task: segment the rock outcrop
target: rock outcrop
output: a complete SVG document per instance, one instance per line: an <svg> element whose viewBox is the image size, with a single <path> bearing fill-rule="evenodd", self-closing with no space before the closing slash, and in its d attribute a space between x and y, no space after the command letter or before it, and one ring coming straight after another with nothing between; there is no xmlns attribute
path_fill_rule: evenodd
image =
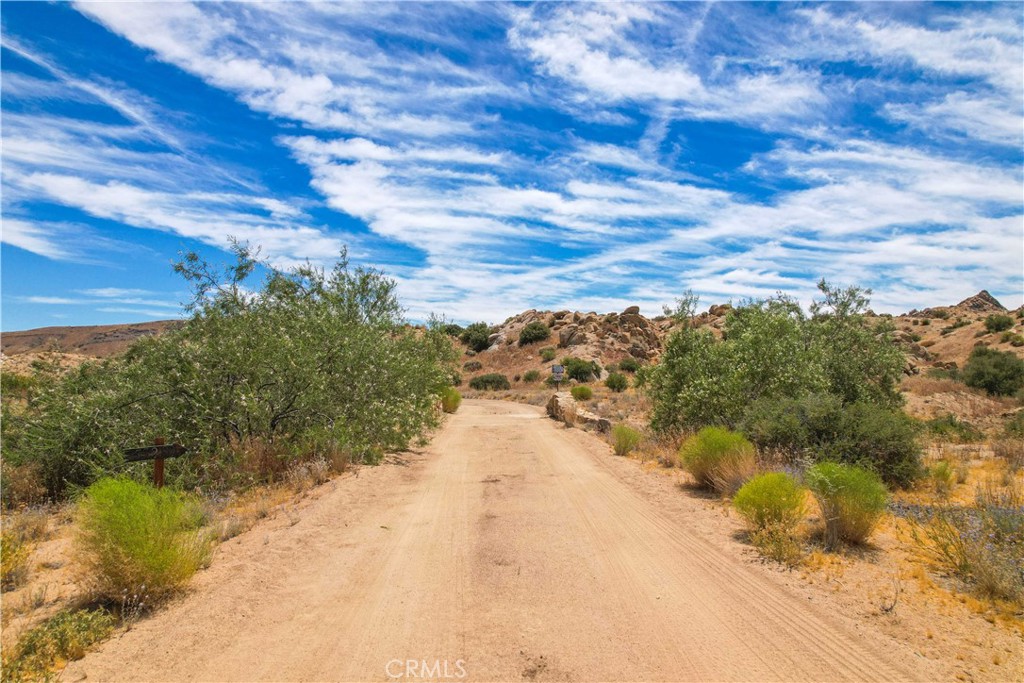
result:
<svg viewBox="0 0 1024 683"><path fill-rule="evenodd" d="M961 302L955 307L976 312L1006 312L1007 310L1001 303L986 290L982 290L977 294L966 299Z"/></svg>
<svg viewBox="0 0 1024 683"><path fill-rule="evenodd" d="M567 392L557 392L551 396L547 404L547 412L549 416L570 426L592 427L602 432L607 432L611 430L611 422L607 419L599 416L585 409Z"/></svg>

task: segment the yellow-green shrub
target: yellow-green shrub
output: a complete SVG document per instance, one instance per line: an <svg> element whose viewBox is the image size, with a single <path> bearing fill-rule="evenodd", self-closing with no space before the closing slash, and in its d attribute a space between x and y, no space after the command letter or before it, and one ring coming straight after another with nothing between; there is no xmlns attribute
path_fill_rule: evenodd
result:
<svg viewBox="0 0 1024 683"><path fill-rule="evenodd" d="M592 389L588 386L582 385L571 388L571 393L572 397L577 400L583 401L591 399L593 394Z"/></svg>
<svg viewBox="0 0 1024 683"><path fill-rule="evenodd" d="M806 483L819 503L825 525L825 543L831 548L840 542L855 544L864 542L868 538L883 514L888 502L888 492L878 476L867 469L824 461L807 470Z"/></svg>
<svg viewBox="0 0 1024 683"><path fill-rule="evenodd" d="M679 453L681 465L693 476L699 486L727 494L736 490L754 473L756 466L754 447L743 435L722 427L706 427L686 440L681 447Z"/></svg>
<svg viewBox="0 0 1024 683"><path fill-rule="evenodd" d="M640 442L642 438L641 433L625 424L616 424L612 431L613 443L613 448L616 455L623 456L628 455Z"/></svg>
<svg viewBox="0 0 1024 683"><path fill-rule="evenodd" d="M3 661L3 681L49 680L52 668L63 661L80 659L91 645L107 637L113 631L115 620L105 609L93 610L72 610L60 612L24 634L9 653L5 651Z"/></svg>
<svg viewBox="0 0 1024 683"><path fill-rule="evenodd" d="M447 413L455 413L458 409L461 403L462 398L460 392L451 387L445 387L442 391L441 396L442 410Z"/></svg>
<svg viewBox="0 0 1024 683"><path fill-rule="evenodd" d="M202 509L194 499L171 489L159 489L124 478L106 478L98 481L86 489L77 509L78 542L81 564L95 594L102 599L119 600L126 594L148 596L150 601L158 600L182 587L208 559L211 547L209 536L201 530Z"/></svg>
<svg viewBox="0 0 1024 683"><path fill-rule="evenodd" d="M781 525L789 528L795 526L806 514L805 491L793 477L783 472L771 472L754 477L744 484L733 498L733 505L744 518L753 531L772 525Z"/></svg>

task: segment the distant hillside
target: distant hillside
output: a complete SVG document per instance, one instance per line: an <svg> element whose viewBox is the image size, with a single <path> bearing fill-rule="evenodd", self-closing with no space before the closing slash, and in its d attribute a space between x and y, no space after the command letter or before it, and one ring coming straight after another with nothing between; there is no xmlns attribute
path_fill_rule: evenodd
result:
<svg viewBox="0 0 1024 683"><path fill-rule="evenodd" d="M6 356L51 351L93 357L107 357L121 354L135 341L143 337L161 334L182 324L178 319L142 323L93 326L82 326L48 327L0 334L0 350Z"/></svg>

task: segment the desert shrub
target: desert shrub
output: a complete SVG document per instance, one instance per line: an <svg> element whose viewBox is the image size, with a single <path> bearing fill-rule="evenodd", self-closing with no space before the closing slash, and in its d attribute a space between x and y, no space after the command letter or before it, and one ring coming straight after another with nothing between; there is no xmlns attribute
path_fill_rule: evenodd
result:
<svg viewBox="0 0 1024 683"><path fill-rule="evenodd" d="M462 398L461 394L455 389L451 387L445 387L441 393L441 403L443 411L447 413L455 413L461 404Z"/></svg>
<svg viewBox="0 0 1024 683"><path fill-rule="evenodd" d="M900 411L862 402L844 405L839 397L823 394L796 399L761 399L748 407L741 422L741 431L759 447L788 453L791 458L810 457L815 461L833 460L870 468L893 486L908 487L921 473L920 446L917 439L917 429L913 420Z"/></svg>
<svg viewBox="0 0 1024 683"><path fill-rule="evenodd" d="M540 380L541 375L538 370L527 370L523 375L523 381L529 383L534 383Z"/></svg>
<svg viewBox="0 0 1024 683"><path fill-rule="evenodd" d="M991 333L1003 332L1012 328L1014 324L1013 317L1003 314L993 314L986 317L984 321L984 325L986 330Z"/></svg>
<svg viewBox="0 0 1024 683"><path fill-rule="evenodd" d="M0 590L8 590L17 588L24 584L29 574L29 564L35 545L33 541L17 530L12 528L4 528L0 535Z"/></svg>
<svg viewBox="0 0 1024 683"><path fill-rule="evenodd" d="M483 366L481 362L475 360L471 360L463 364L463 370L467 372L473 372L481 370Z"/></svg>
<svg viewBox="0 0 1024 683"><path fill-rule="evenodd" d="M621 392L628 388L629 382L626 376L620 373L611 373L605 381L605 386L615 392Z"/></svg>
<svg viewBox="0 0 1024 683"><path fill-rule="evenodd" d="M616 455L623 456L627 455L635 449L640 443L642 436L640 432L625 424L619 423L612 428L613 448Z"/></svg>
<svg viewBox="0 0 1024 683"><path fill-rule="evenodd" d="M574 399L581 401L591 400L593 393L592 389L589 386L581 385L579 386L571 387L571 394Z"/></svg>
<svg viewBox="0 0 1024 683"><path fill-rule="evenodd" d="M961 420L951 414L947 414L932 419L925 422L925 428L928 434L935 438L953 442L968 443L980 441L983 437L983 433L967 421Z"/></svg>
<svg viewBox="0 0 1024 683"><path fill-rule="evenodd" d="M541 357L544 362L550 362L554 360L557 354L555 348L548 347L540 349L539 353Z"/></svg>
<svg viewBox="0 0 1024 683"><path fill-rule="evenodd" d="M42 482L39 465L33 462L16 465L8 462L8 451L4 450L4 459L0 461L0 501L3 507L9 509L19 506L32 505L43 502L47 495L47 490ZM11 443L5 437L2 441L4 449L11 448Z"/></svg>
<svg viewBox="0 0 1024 683"><path fill-rule="evenodd" d="M349 268L344 253L331 271L309 265L284 272L257 260L251 249L236 247L237 262L222 272L187 253L176 269L193 284L192 315L178 330L136 342L123 357L81 365L39 391L17 449L3 453L13 464L36 463L49 494L57 498L106 474L125 471L121 451L126 445L140 445L158 434L203 457L181 459L168 471L172 482L183 487L226 488L251 485L265 473L240 472L238 444L259 441L275 444L285 458L299 458L311 448L337 447L351 452L355 461L372 462L384 450L402 449L437 423L436 400L442 387L450 385L456 355L450 339L433 323L419 330L405 323L392 281L376 271ZM249 280L259 266L266 274L262 287L253 287ZM144 477L145 466L132 466L129 471Z"/></svg>
<svg viewBox="0 0 1024 683"><path fill-rule="evenodd" d="M948 460L941 460L933 465L929 471L929 478L934 489L937 494L942 497L948 496L952 489L956 479L956 475L952 466Z"/></svg>
<svg viewBox="0 0 1024 683"><path fill-rule="evenodd" d="M1024 346L1024 336L1006 330L1001 336L1000 341L1003 343L1010 343L1012 346L1017 347Z"/></svg>
<svg viewBox="0 0 1024 683"><path fill-rule="evenodd" d="M927 370L926 375L928 378L944 380L949 380L959 382L962 380L959 369L954 367L952 368L936 368L934 367Z"/></svg>
<svg viewBox="0 0 1024 683"><path fill-rule="evenodd" d="M1012 438L1024 439L1024 410L1018 410L1005 422L1004 431L1005 436Z"/></svg>
<svg viewBox="0 0 1024 683"><path fill-rule="evenodd" d="M441 325L440 330L445 334L452 337L460 338L465 329L460 325L453 323L445 323Z"/></svg>
<svg viewBox="0 0 1024 683"><path fill-rule="evenodd" d="M991 443L991 447L994 455L999 458L1005 460L1009 471L1014 472L1024 468L1024 440L1019 438L1004 439L996 440Z"/></svg>
<svg viewBox="0 0 1024 683"><path fill-rule="evenodd" d="M545 340L550 337L550 330L547 325L538 321L527 324L521 331L519 337L519 345L523 346Z"/></svg>
<svg viewBox="0 0 1024 683"><path fill-rule="evenodd" d="M199 528L203 517L202 509L196 501L170 488L159 489L124 478L106 478L96 482L86 489L77 506L78 546L82 565L96 595L114 601L143 590L150 600L156 601L181 588L208 559L210 551L209 537Z"/></svg>
<svg viewBox="0 0 1024 683"><path fill-rule="evenodd" d="M989 495L981 488L974 506L935 505L912 516L912 537L922 552L940 567L983 596L1011 601L1024 605L1024 515L1020 508L1024 502L1019 495Z"/></svg>
<svg viewBox="0 0 1024 683"><path fill-rule="evenodd" d="M640 362L635 358L627 356L618 365L618 369L623 372L636 373L640 368Z"/></svg>
<svg viewBox="0 0 1024 683"><path fill-rule="evenodd" d="M888 503L888 494L885 487L877 475L867 469L830 462L821 462L808 469L806 476L807 485L814 495L821 509L825 528L825 542L827 547L834 547L841 542L856 544L865 542L882 516Z"/></svg>
<svg viewBox="0 0 1024 683"><path fill-rule="evenodd" d="M489 373L472 378L469 383L470 388L477 390L506 390L512 388L506 375L498 373Z"/></svg>
<svg viewBox="0 0 1024 683"><path fill-rule="evenodd" d="M753 473L756 468L755 452L751 443L741 434L719 427L705 427L685 441L679 451L680 463L694 478L699 486L725 494L731 493L740 487Z"/></svg>
<svg viewBox="0 0 1024 683"><path fill-rule="evenodd" d="M477 352L485 350L489 347L488 340L491 334L491 328L486 322L478 322L468 325L462 332L459 339L471 349Z"/></svg>
<svg viewBox="0 0 1024 683"><path fill-rule="evenodd" d="M568 378L576 380L580 382L587 382L600 376L601 372L601 366L595 361L589 361L574 357L565 357L562 362L565 368L565 373Z"/></svg>
<svg viewBox="0 0 1024 683"><path fill-rule="evenodd" d="M792 476L781 472L771 472L753 477L738 490L732 501L734 506L747 522L752 531L772 525L794 526L802 519L806 512L804 490Z"/></svg>
<svg viewBox="0 0 1024 683"><path fill-rule="evenodd" d="M1024 388L1024 360L1016 357L1013 353L996 350L984 347L975 347L963 369L963 380L969 386L985 390L992 395L1011 395Z"/></svg>
<svg viewBox="0 0 1024 683"><path fill-rule="evenodd" d="M102 609L63 610L22 635L10 651L5 651L3 659L3 677L5 681L50 680L55 666L63 662L82 658L89 647L103 640L113 632L116 620L110 613Z"/></svg>
<svg viewBox="0 0 1024 683"><path fill-rule="evenodd" d="M684 324L668 338L661 360L647 378L652 402L652 426L658 430L682 429L716 424L736 427L750 402L760 399L788 399L826 392L838 397L843 404L868 403L895 409L902 403L898 388L905 360L892 338L892 321L871 322L867 317L867 292L854 288L839 290L819 282L824 298L812 305L809 318L794 300L784 296L746 304L729 311L720 342L707 330L698 330L686 322L692 317L694 300L685 298L681 304L689 309L676 314Z"/></svg>

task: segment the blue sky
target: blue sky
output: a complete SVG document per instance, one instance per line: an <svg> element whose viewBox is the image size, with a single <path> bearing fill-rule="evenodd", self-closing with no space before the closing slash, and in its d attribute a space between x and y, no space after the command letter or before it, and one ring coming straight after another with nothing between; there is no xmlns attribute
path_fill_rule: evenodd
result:
<svg viewBox="0 0 1024 683"><path fill-rule="evenodd" d="M274 263L330 262L346 244L354 263L382 268L395 279L412 320L437 312L457 321L498 321L527 308L609 311L637 303L650 316L689 288L709 304L786 291L808 302L817 279L873 287L875 310L893 312L959 301L985 287L1011 307L1021 305L1024 285L1024 22L1021 4L576 4L334 3L327 4L3 3L2 49L3 170L2 329L176 318L188 292L169 267L179 250L194 250L220 262L231 237L257 244Z"/></svg>

